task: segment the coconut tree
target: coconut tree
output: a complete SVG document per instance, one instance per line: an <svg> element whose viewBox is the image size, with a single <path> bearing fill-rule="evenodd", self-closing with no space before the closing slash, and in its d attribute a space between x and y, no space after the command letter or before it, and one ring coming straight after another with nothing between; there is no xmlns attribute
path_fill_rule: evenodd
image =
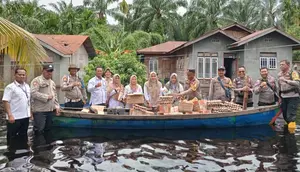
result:
<svg viewBox="0 0 300 172"><path fill-rule="evenodd" d="M224 8L222 17L221 17L223 25L226 25L235 22L242 24L247 27L251 28L252 29L257 29L253 27L255 27L255 23L257 23L261 18L259 14L259 12L260 8L256 5L260 2L257 0L233 0Z"/></svg>
<svg viewBox="0 0 300 172"><path fill-rule="evenodd" d="M139 3L137 8L140 9L139 16L138 18L134 20L132 24L138 26L138 28L143 30L147 32L155 32L165 36L169 39L173 39L174 37L174 21L179 21L177 20L181 17L180 16L177 12L178 8L181 7L186 7L187 5L187 1L185 0L172 0L174 1L166 0L143 0L143 3Z"/></svg>
<svg viewBox="0 0 300 172"><path fill-rule="evenodd" d="M102 20L106 18L106 16L110 14L110 10L108 8L109 5L115 2L118 2L118 0L84 0L83 2L85 7L89 7L94 11L96 12L99 18L100 19Z"/></svg>
<svg viewBox="0 0 300 172"><path fill-rule="evenodd" d="M20 27L1 17L0 18L0 49L2 49L8 47L6 52L11 58L17 62L17 65L25 67L29 70L29 63L34 64L40 64L39 62L47 57L47 55L44 49L43 48L35 38L34 36L25 30Z"/></svg>

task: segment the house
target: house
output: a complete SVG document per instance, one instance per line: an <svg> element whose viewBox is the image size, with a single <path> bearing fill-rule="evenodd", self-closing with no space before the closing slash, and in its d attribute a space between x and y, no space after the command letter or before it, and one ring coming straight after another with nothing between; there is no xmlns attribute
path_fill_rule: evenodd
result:
<svg viewBox="0 0 300 172"><path fill-rule="evenodd" d="M154 46L136 51L141 55L145 56L145 65L148 66L148 70L155 70L164 72L166 70L160 68L164 66L159 62L166 57L174 60L169 63L170 72L159 75L165 77L169 76L169 73L178 72L178 69L183 67L183 72L188 68L192 68L196 69L196 75L202 85L203 92L208 95L208 88L210 83L210 79L217 76L217 70L218 66L223 65L226 67L226 76L234 79L237 75L237 70L238 66L245 66L248 74L250 76L255 80L260 77L259 68L264 67L268 67L270 75L277 76L279 69L279 62L284 59L292 60L292 51L300 48L300 41L294 38L286 33L275 27L270 28L258 31L251 30L235 22L234 24L208 32L196 39L182 44L178 42L171 48L174 49L163 54L154 54ZM184 72L178 73L180 81L184 81ZM164 44L160 44L155 46L159 48L162 49ZM155 65L153 68L153 61L155 61ZM146 59L154 59L151 61Z"/></svg>
<svg viewBox="0 0 300 172"><path fill-rule="evenodd" d="M40 43L47 53L48 57L43 63L48 63L53 64L54 68L53 79L57 86L59 102L64 104L64 98L63 94L60 90L61 85L61 79L64 75L68 74L68 68L69 64L76 64L80 67L79 76L82 77L84 73L84 68L88 63L89 57L95 57L96 53L92 43L88 36L80 35L49 35L35 34L34 36L38 39ZM4 71L10 70L13 63L8 56L4 56ZM27 79L30 81L35 77L41 74L41 70L34 70ZM7 83L11 82L13 75L9 74L4 76Z"/></svg>

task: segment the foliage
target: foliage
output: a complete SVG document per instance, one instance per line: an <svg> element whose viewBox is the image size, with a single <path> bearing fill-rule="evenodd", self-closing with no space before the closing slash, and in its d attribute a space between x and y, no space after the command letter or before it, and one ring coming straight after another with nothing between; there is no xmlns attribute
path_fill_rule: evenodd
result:
<svg viewBox="0 0 300 172"><path fill-rule="evenodd" d="M91 61L89 63L85 68L86 75L84 79L87 84L88 80L95 76L95 68L100 65L104 69L108 67L111 69L114 74L119 74L121 78L121 81L123 85L127 85L129 82L131 74L132 75L137 75L138 77L138 83L141 85L145 82L146 78L146 66L140 62L136 54L134 53L127 53L121 54L117 52L116 53L112 53L108 55L98 56L96 57Z"/></svg>
<svg viewBox="0 0 300 172"><path fill-rule="evenodd" d="M155 45L159 44L163 42L163 38L160 34L156 33L150 33L151 41L151 45Z"/></svg>
<svg viewBox="0 0 300 172"><path fill-rule="evenodd" d="M36 39L28 32L14 24L0 17L0 49L2 49L8 47L8 55L14 60L18 62L17 65L25 67L29 70L29 68L28 64L32 63L33 64L40 64L40 61L47 57L47 55L45 51Z"/></svg>

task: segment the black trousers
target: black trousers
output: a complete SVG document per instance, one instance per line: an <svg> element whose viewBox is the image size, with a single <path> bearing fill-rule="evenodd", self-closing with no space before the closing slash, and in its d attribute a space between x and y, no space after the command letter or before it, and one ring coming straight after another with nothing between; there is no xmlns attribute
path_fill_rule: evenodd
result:
<svg viewBox="0 0 300 172"><path fill-rule="evenodd" d="M9 123L7 120L7 145L11 148L15 148L19 144L25 146L23 145L27 145L28 138L27 136L27 132L29 124L29 118L24 118L22 119L18 119L13 123ZM18 140L23 140L21 141L25 143L22 143L18 142Z"/></svg>
<svg viewBox="0 0 300 172"><path fill-rule="evenodd" d="M293 97L289 98L282 98L282 100L281 107L284 119L287 123L294 122L295 122L296 118L297 111L299 102L299 97Z"/></svg>
<svg viewBox="0 0 300 172"><path fill-rule="evenodd" d="M75 110L79 111L82 109L71 109L74 108L83 108L84 106L84 104L82 100L81 100L77 102L69 102L65 103L65 107L67 107L64 109L69 110Z"/></svg>
<svg viewBox="0 0 300 172"><path fill-rule="evenodd" d="M50 130L52 127L52 119L55 114L55 112L54 111L51 111L47 112L35 112L33 113L34 121L34 132L39 133L44 132L46 130Z"/></svg>
<svg viewBox="0 0 300 172"><path fill-rule="evenodd" d="M258 106L266 106L275 105L276 103L275 102L271 103L268 103L258 102Z"/></svg>

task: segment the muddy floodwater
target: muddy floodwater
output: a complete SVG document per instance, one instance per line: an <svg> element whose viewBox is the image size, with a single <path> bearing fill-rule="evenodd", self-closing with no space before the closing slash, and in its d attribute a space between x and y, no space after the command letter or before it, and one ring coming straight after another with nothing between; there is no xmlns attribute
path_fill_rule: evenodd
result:
<svg viewBox="0 0 300 172"><path fill-rule="evenodd" d="M82 172L95 171L122 172L170 172L239 171L300 171L299 152L300 136L299 138L300 130L296 130L295 134L291 134L285 129L281 127L274 128L268 126L262 126L221 129L198 129L176 130L114 130L55 128L50 132L37 137L32 137L31 128L29 132L30 141L29 139L30 148L22 147L22 140L18 140L16 144L18 148L8 151L6 144L6 130L4 126L0 130L0 171L78 171Z"/></svg>

